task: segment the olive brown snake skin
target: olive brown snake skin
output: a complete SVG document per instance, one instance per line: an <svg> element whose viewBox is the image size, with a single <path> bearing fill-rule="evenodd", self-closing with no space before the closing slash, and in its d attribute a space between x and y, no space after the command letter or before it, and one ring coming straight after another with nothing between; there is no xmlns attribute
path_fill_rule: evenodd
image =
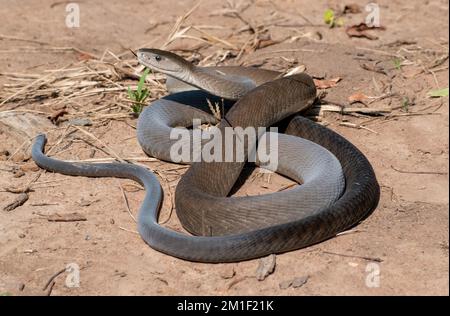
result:
<svg viewBox="0 0 450 316"><path fill-rule="evenodd" d="M145 187L146 194L138 215L138 230L143 239L153 248L167 254L187 260L205 262L230 262L251 259L274 253L290 251L311 245L332 237L356 224L370 214L378 204L380 191L373 169L364 155L353 145L337 133L295 114L311 105L316 97L316 91L313 80L305 73L281 78L280 73L262 69L239 67L220 67L208 68L196 67L175 54L154 49L141 49L136 53L141 64L168 75L167 85L170 92L178 92L156 101L142 111L138 121L137 134L139 142L146 153L162 160L171 160L170 149L174 142L169 136L174 127L191 127L193 117L207 123L217 124L218 130L223 131L228 127L268 127L290 118L284 134L278 134L278 165L276 171L302 184L288 190L262 195L241 197L229 196L246 162L194 162L181 179L176 189L175 200L178 217L184 228L196 236L191 236L164 228L157 223L162 197L161 187L156 176L145 168L133 164L119 163L70 163L48 157L43 152L46 141L45 135L41 134L36 137L32 150L32 158L43 169L69 175L95 177L113 177L133 179ZM206 99L196 87L220 98L237 101L220 122L195 104L200 98L204 104ZM190 96L195 106L179 103Z"/></svg>

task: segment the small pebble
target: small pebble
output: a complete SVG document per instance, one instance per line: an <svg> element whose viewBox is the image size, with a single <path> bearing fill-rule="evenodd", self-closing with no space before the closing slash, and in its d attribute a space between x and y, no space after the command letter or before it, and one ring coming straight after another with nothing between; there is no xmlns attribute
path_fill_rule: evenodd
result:
<svg viewBox="0 0 450 316"><path fill-rule="evenodd" d="M301 276L303 277L298 277L293 280L292 283L292 287L294 288L298 288L302 286L308 282L309 276Z"/></svg>
<svg viewBox="0 0 450 316"><path fill-rule="evenodd" d="M297 288L301 287L305 284L306 284L309 278L309 276L303 276L301 277L297 277L293 279L284 281L279 284L280 289L286 289L292 286L293 288Z"/></svg>
<svg viewBox="0 0 450 316"><path fill-rule="evenodd" d="M274 272L276 264L276 255L272 254L268 256L260 259L259 261L259 265L256 271L256 277L258 281L263 281L266 277Z"/></svg>
<svg viewBox="0 0 450 316"><path fill-rule="evenodd" d="M226 279L230 279L234 277L235 275L235 271L233 266L231 265L226 265L223 270L221 270L220 274L221 278Z"/></svg>
<svg viewBox="0 0 450 316"><path fill-rule="evenodd" d="M86 199L82 198L81 199L78 203L80 206L85 207L90 206L92 203L92 201L84 200Z"/></svg>
<svg viewBox="0 0 450 316"><path fill-rule="evenodd" d="M86 118L75 118L73 119L69 119L68 122L69 124L77 126L91 126L93 122Z"/></svg>
<svg viewBox="0 0 450 316"><path fill-rule="evenodd" d="M283 290L288 288L292 285L293 281L294 280L286 280L288 281L284 281L279 284L280 289L282 289Z"/></svg>

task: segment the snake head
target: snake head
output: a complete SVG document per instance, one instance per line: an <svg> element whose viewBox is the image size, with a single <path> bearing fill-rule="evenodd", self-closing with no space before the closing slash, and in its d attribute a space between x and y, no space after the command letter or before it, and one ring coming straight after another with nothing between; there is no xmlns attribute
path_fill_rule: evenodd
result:
<svg viewBox="0 0 450 316"><path fill-rule="evenodd" d="M191 69L192 65L191 63L179 56L173 53L167 51L156 49L146 48L142 48L137 51L137 56L139 63L153 70L164 73L170 75L175 76L186 71L187 69Z"/></svg>

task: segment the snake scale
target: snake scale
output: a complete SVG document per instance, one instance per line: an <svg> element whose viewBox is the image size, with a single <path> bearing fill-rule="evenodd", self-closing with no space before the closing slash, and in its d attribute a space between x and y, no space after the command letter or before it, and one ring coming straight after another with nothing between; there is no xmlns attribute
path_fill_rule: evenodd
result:
<svg viewBox="0 0 450 316"><path fill-rule="evenodd" d="M316 97L316 89L313 81L306 73L283 77L279 72L248 67L197 67L175 54L155 49L140 49L137 54L140 63L152 69L169 75L166 84L171 95L155 101L144 109L138 120L137 133L139 142L146 153L162 160L172 161L171 150L176 141L170 137L171 132L182 127L191 127L194 117L203 123L216 124L216 131L223 132L228 128L268 127L284 121L285 131L277 135L278 164L275 171L302 184L289 190L254 196L230 196L244 168L245 161L199 161L181 160L176 162L192 164L177 185L175 196L177 215L184 228L196 236L191 236L159 226L158 219L162 197L161 187L156 176L146 168L128 163L69 163L46 156L43 151L46 141L44 133L37 136L32 149L32 158L43 169L69 175L95 177L113 177L133 179L145 187L146 194L138 215L138 230L145 242L155 249L167 254L187 260L205 262L234 262L297 249L323 241L356 224L370 214L378 204L380 191L373 169L364 155L352 144L340 135L297 114L311 105ZM220 121L208 112L208 100L237 100ZM194 142L192 128L189 132L189 142ZM219 154L224 158L225 150L223 146ZM220 137L215 142L225 141ZM192 145L190 154L195 153ZM246 149L252 145L245 143Z"/></svg>

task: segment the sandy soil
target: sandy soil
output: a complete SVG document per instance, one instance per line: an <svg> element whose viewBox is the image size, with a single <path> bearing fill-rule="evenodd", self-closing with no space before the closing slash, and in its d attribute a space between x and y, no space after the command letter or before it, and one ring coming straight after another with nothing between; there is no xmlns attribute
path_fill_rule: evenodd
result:
<svg viewBox="0 0 450 316"><path fill-rule="evenodd" d="M421 1L379 1L381 23L387 30L373 31L379 39L348 38L343 27L329 28L323 25L322 14L328 8L342 8L345 3L333 1L260 1L252 1L240 15L252 25L267 25L272 39L282 42L242 55L241 63L286 70L293 59L306 66L306 71L314 76L343 79L334 87L327 90L327 99L347 105L349 95L360 92L370 96L381 96L388 86L396 94L369 104L369 108L400 107L387 117L356 117L325 113L322 121L358 146L372 163L383 190L379 206L371 216L348 233L311 247L277 256L275 271L262 282L254 278L259 260L230 264L206 264L186 262L151 250L135 232L136 226L126 209L120 187L124 187L132 212L136 212L145 193L135 189L128 180L75 178L49 173L39 173L27 156L28 146L20 147L26 139L0 124L0 221L0 295L43 295L50 291L42 289L52 275L74 262L80 267L80 287L66 287L66 272L57 276L51 295L345 295L448 295L449 282L448 223L448 98L428 98L427 91L448 87L448 2L439 0ZM66 3L53 0L31 1L0 0L0 84L11 83L9 73L43 73L81 60L84 55L73 51L45 50L36 42L19 40L10 37L51 43L55 47L75 47L100 57L107 48L118 55L130 48L159 47L164 43L176 19L193 7L195 1L107 1L80 1L81 23L78 29L65 27ZM85 128L122 157L144 156L134 136L135 118L103 122ZM240 19L219 14L227 5L222 1L204 1L188 20L190 24L218 26L206 31L233 43L235 33L245 25ZM60 143L56 156L65 159L81 159L107 157L102 151L80 140L85 136L77 131ZM168 218L170 207L169 185L172 193L184 168L156 161L145 163L170 181L164 184L166 196L161 217ZM291 182L277 175L269 178L255 175L239 190L239 194L255 194L275 191ZM4 191L9 187L24 187L39 175L25 204L10 211L2 210L19 195ZM74 213L82 214L88 220L72 222L49 222L47 215ZM56 110L45 106L45 100L31 100L17 109L31 109L52 113ZM297 288L280 289L280 284L293 278L309 276L307 283ZM77 105L86 110L107 104L108 100L101 99L94 105L91 98L80 98ZM345 26L362 22L366 14L345 14ZM361 63L377 63L385 70L385 74L362 69ZM174 212L165 226L182 231ZM177 41L168 48L192 47L196 41ZM371 275L377 268L380 276L379 286L370 287ZM364 123L369 130L342 126L341 122ZM49 138L54 145L66 127L59 127ZM406 56L407 63L396 67L395 54ZM442 56L447 57L442 64L429 70L430 65ZM16 107L13 101L0 106L1 112ZM204 57L218 48L207 47L199 51ZM270 25L275 18L283 18L282 26ZM243 30L238 37L241 41L252 34ZM407 97L409 113L400 108ZM0 94L3 99L10 94L3 89ZM292 43L284 38L301 37ZM237 61L231 58L224 62L231 65ZM306 16L313 26L308 26L302 16ZM17 154L7 162L9 156L18 149ZM48 121L48 128L56 128Z"/></svg>

